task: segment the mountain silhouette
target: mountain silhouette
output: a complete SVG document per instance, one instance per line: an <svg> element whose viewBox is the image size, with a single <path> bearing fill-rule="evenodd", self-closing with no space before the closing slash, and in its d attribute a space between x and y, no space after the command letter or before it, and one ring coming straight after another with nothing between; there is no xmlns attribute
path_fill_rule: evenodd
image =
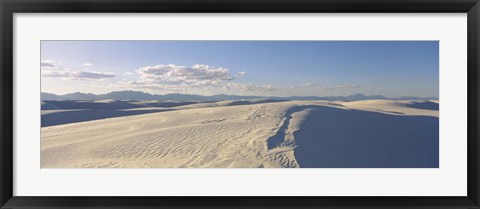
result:
<svg viewBox="0 0 480 209"><path fill-rule="evenodd" d="M405 100L436 100L436 97L412 97L410 96L406 97L390 98L380 95L372 95L368 96L363 94L355 94L347 96L326 96L322 97L314 96L293 96L281 97L275 96L271 97L265 96L245 96L221 94L208 96L192 94L179 94L179 93L160 95L147 93L140 91L134 91L129 90L125 91L115 91L105 94L100 94L84 93L78 92L62 95L56 95L56 94L41 92L41 99L45 101L50 100L123 100L134 100L138 101L143 100L162 100L185 101L209 101L232 100L264 99L265 98L285 100L337 100L352 101L376 99Z"/></svg>

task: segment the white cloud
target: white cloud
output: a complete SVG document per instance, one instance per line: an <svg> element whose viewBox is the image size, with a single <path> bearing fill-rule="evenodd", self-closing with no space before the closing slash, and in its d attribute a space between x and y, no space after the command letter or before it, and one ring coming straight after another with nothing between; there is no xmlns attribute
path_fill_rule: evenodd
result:
<svg viewBox="0 0 480 209"><path fill-rule="evenodd" d="M92 65L91 63L85 63L84 66L89 67L93 66Z"/></svg>
<svg viewBox="0 0 480 209"><path fill-rule="evenodd" d="M241 72L236 74L233 76L236 78L241 78L245 76L246 72Z"/></svg>
<svg viewBox="0 0 480 209"><path fill-rule="evenodd" d="M274 91L275 89L271 84L267 84L259 86L251 84L243 83L228 83L222 87L227 90L236 89L244 92L249 91L261 91L259 92Z"/></svg>
<svg viewBox="0 0 480 209"><path fill-rule="evenodd" d="M309 82L306 83L305 83L300 86L306 87L315 85Z"/></svg>
<svg viewBox="0 0 480 209"><path fill-rule="evenodd" d="M322 86L309 82L304 83L299 85L295 85L288 87L291 89L295 89L303 87L314 87L318 89L325 90L332 90L343 89L347 89L362 88L362 86L358 85L338 85L326 86Z"/></svg>
<svg viewBox="0 0 480 209"><path fill-rule="evenodd" d="M199 64L191 66L183 66L170 64L168 65L162 65L148 66L137 69L136 71L140 76L140 80L129 82L129 85L135 87L151 89L162 89L175 90L179 89L181 90L194 88L201 89L208 87L222 87L224 82L231 81L231 80L244 77L246 73L242 72L232 75L229 72L228 68L219 67L215 67L207 65L201 65Z"/></svg>
<svg viewBox="0 0 480 209"><path fill-rule="evenodd" d="M324 86L318 87L319 89L328 90L332 90L345 89L349 89L360 88L363 86L357 85L336 85L334 86Z"/></svg>
<svg viewBox="0 0 480 209"><path fill-rule="evenodd" d="M232 80L235 76L229 76L227 68L219 68L213 67L206 65L196 65L189 67L170 64L171 65L160 65L143 67L136 70L144 79L154 79L158 81L177 81L185 83L194 83L206 81L211 81Z"/></svg>
<svg viewBox="0 0 480 209"><path fill-rule="evenodd" d="M88 80L86 79L93 80L102 80L115 77L115 74L107 72L103 72L85 71L77 70L79 71L54 71L48 70L50 71L42 71L42 77L46 77L61 78L71 80Z"/></svg>
<svg viewBox="0 0 480 209"><path fill-rule="evenodd" d="M44 60L41 60L41 67L44 68L52 68L56 67L56 61L48 59Z"/></svg>
<svg viewBox="0 0 480 209"><path fill-rule="evenodd" d="M137 81L131 81L127 83L127 86L130 87L145 89L158 90L163 90L182 91L189 90L197 87L182 84L184 85L166 85L162 84L148 83Z"/></svg>
<svg viewBox="0 0 480 209"><path fill-rule="evenodd" d="M274 90L273 85L271 84L267 84L260 86L259 90L264 91L270 91Z"/></svg>
<svg viewBox="0 0 480 209"><path fill-rule="evenodd" d="M246 72L240 72L232 75L227 68L219 67L215 67L207 65L179 66L181 65L168 64L170 65L162 65L148 66L137 69L135 72L140 75L140 80L129 81L125 86L130 87L145 89L179 91L198 90L203 91L207 90L210 91L215 88L226 90L234 90L246 92L249 91L266 92L275 90L272 84L259 85L234 82L231 81L244 77Z"/></svg>
<svg viewBox="0 0 480 209"><path fill-rule="evenodd" d="M125 85L128 87L140 88L145 89L178 91L199 90L203 91L208 90L210 91L215 88L226 90L234 90L246 92L249 91L266 92L275 90L272 84L259 85L261 86L245 83L232 82L233 80L241 78L245 76L247 72L241 72L234 74L230 74L227 68L204 65L183 66L171 64L169 65L162 65L148 66L137 69L136 71L140 76L139 80L130 81Z"/></svg>

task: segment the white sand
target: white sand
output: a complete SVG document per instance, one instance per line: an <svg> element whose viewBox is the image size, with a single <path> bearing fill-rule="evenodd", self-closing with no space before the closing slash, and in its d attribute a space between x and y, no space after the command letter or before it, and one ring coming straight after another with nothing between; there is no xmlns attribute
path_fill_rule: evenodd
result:
<svg viewBox="0 0 480 209"><path fill-rule="evenodd" d="M123 168L192 168L309 167L438 167L438 110L411 107L412 101L395 101L373 100L352 102L300 101L272 102L245 102L237 104L228 101L216 103L185 105L169 111L128 116L52 126L42 128L41 151L41 168L88 168L92 167Z"/></svg>

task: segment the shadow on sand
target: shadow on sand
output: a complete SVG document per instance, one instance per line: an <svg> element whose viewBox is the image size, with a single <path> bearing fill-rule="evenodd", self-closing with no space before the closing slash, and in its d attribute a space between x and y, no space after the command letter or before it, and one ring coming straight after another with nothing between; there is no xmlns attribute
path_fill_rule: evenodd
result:
<svg viewBox="0 0 480 209"><path fill-rule="evenodd" d="M72 123L89 121L110 118L118 117L135 115L151 113L166 111L166 110L155 109L147 110L128 110L90 109L84 110L70 110L45 114L42 114L41 119L41 126L44 127Z"/></svg>
<svg viewBox="0 0 480 209"><path fill-rule="evenodd" d="M439 110L439 104L434 102L426 101L422 101L424 102L413 102L410 104L405 105L408 107L420 109L435 110Z"/></svg>
<svg viewBox="0 0 480 209"><path fill-rule="evenodd" d="M285 121L276 134L268 139L268 145L270 149L281 143L285 135L293 113L304 110L309 109L309 113L301 123L299 130L293 133L296 145L293 152L300 167L313 168L439 168L439 121L437 117L396 115L386 114L375 112L356 110L348 110L330 107L310 105L293 107L286 112Z"/></svg>
<svg viewBox="0 0 480 209"><path fill-rule="evenodd" d="M65 100L61 101L42 101L42 106L41 108L43 112L41 118L41 126L43 127L96 120L117 117L127 116L175 110L166 108L183 106L193 104L213 103L218 101L204 101L200 102L192 101L187 102L165 101L148 101L144 102L128 101L120 101L114 100L105 102L93 101L69 100ZM258 100L232 101L223 105L227 106L231 106L255 104L278 102L282 102L287 100L260 99ZM162 107L166 109L134 109L137 108L162 108ZM58 110L56 112L52 110Z"/></svg>

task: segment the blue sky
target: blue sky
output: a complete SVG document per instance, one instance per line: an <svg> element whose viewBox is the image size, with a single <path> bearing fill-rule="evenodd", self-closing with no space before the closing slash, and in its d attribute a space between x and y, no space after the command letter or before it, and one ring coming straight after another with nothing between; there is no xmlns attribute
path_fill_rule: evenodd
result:
<svg viewBox="0 0 480 209"><path fill-rule="evenodd" d="M205 95L220 94L278 96L332 96L360 93L369 95L378 94L390 97L408 96L439 97L439 46L437 41L41 41L41 50L42 92L61 94L76 92L93 93L97 94L121 90L133 90L159 94L176 93L199 94Z"/></svg>

